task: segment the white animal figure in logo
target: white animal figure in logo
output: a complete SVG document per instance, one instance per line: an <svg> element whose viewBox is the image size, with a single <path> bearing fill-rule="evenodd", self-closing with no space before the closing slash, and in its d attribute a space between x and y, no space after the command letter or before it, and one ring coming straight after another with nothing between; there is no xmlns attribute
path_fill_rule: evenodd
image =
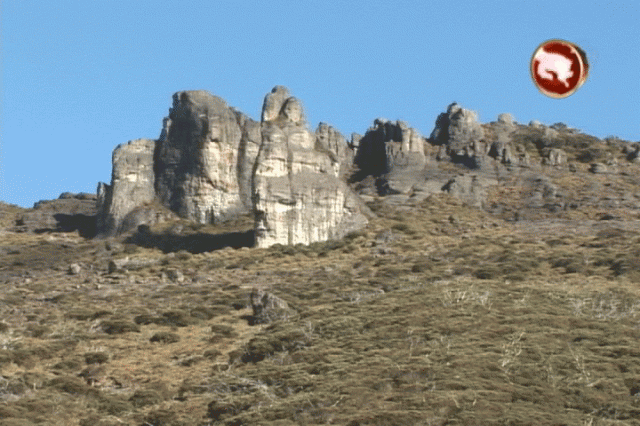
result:
<svg viewBox="0 0 640 426"><path fill-rule="evenodd" d="M554 73L557 78L565 87L569 87L568 79L572 77L574 73L571 69L572 63L570 59L560 54L547 52L541 49L535 55L534 60L539 61L539 63L535 71L538 76L543 79L550 80L554 80Z"/></svg>

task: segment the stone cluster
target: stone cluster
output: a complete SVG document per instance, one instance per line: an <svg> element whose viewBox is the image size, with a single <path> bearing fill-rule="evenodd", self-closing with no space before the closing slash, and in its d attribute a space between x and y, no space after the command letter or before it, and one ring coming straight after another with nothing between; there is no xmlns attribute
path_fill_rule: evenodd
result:
<svg viewBox="0 0 640 426"><path fill-rule="evenodd" d="M143 224L151 225L173 216L197 223L220 223L252 211L256 216L256 245L264 247L277 243L289 244L308 243L340 237L365 225L367 221L361 211L367 209L339 176L346 174L354 154L342 135L331 126L321 123L314 134L308 129L301 103L284 86L276 86L265 98L260 123L227 105L224 100L205 91L185 91L174 94L172 107L157 140L139 139L118 146L114 151L111 184L99 183L97 203L98 212L97 225L99 236L113 236L132 230Z"/></svg>
<svg viewBox="0 0 640 426"><path fill-rule="evenodd" d="M371 213L364 203L383 195L388 203L400 205L421 201L433 194L447 193L475 206L485 207L487 189L497 184L503 173L512 172L521 173L543 165L563 168L569 155L557 146L568 131L561 123L548 127L536 121L524 126L517 123L511 114L500 114L495 122L483 124L478 121L478 114L453 102L438 116L429 139L403 121L378 118L363 135L352 133L348 142L337 129L326 123L320 123L315 131L310 130L301 101L284 86L277 86L265 96L259 122L227 105L224 100L205 91L182 91L173 95L173 103L158 140L140 139L120 145L114 150L111 184L99 183L97 198L97 234L104 236L117 235L173 218L204 224L223 223L244 214L252 214L256 222L251 243L260 246L305 244L339 238L366 225ZM523 135L530 137L541 160L539 165L532 164L531 155L519 140ZM595 163L590 170L594 173L609 173L616 170L614 165ZM640 149L627 148L625 154L629 161L640 161ZM457 167L439 167L438 162L456 163Z"/></svg>

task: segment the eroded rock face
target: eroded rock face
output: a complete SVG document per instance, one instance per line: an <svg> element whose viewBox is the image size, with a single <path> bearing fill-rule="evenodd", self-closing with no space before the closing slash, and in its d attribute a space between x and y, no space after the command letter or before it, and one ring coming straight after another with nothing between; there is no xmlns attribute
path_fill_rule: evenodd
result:
<svg viewBox="0 0 640 426"><path fill-rule="evenodd" d="M256 123L229 107L224 100L205 91L177 92L173 97L173 104L155 153L155 189L159 202L183 218L198 223L210 223L223 222L249 210L249 191L247 175L252 168L256 153L255 141L258 137Z"/></svg>
<svg viewBox="0 0 640 426"><path fill-rule="evenodd" d="M122 225L124 218L136 208L146 203L150 203L155 199L153 158L156 142L148 139L138 139L120 145L114 149L112 160L112 174L111 185L99 184L96 204L98 209L97 226L98 234L104 236L111 236L123 232Z"/></svg>
<svg viewBox="0 0 640 426"><path fill-rule="evenodd" d="M256 246L267 247L277 243L286 245L305 244L339 238L366 225L367 220L362 210L366 208L345 183L338 178L340 171L339 158L325 147L320 147L316 142L316 136L307 129L302 106L298 100L290 96L287 89L278 85L265 99L262 114L262 143L255 164L253 182L253 205L256 218Z"/></svg>
<svg viewBox="0 0 640 426"><path fill-rule="evenodd" d="M251 186L253 167L261 141L260 124L228 106L225 101L205 91L187 91L174 94L169 116L164 120L162 133L157 141L141 139L119 146L114 150L112 180L111 185L99 184L97 206L99 213L97 223L98 232L103 236L117 235L133 229L142 224L153 224L171 217L172 212L184 219L199 223L211 223L222 222L251 211Z"/></svg>
<svg viewBox="0 0 640 426"><path fill-rule="evenodd" d="M377 178L382 177L385 182L379 186L381 192L407 192L416 176L424 167L426 162L425 151L425 140L416 129L412 128L402 121L389 121L378 117L373 125L358 142L357 154L354 159L354 165L358 169L353 180L361 180L368 176L372 176Z"/></svg>
<svg viewBox="0 0 640 426"><path fill-rule="evenodd" d="M353 149L349 145L344 137L338 130L326 123L321 122L315 132L316 140L320 147L328 150L340 164L340 176L344 176L351 167L354 157Z"/></svg>
<svg viewBox="0 0 640 426"><path fill-rule="evenodd" d="M476 141L479 141L484 138L484 130L478 120L478 116L476 112L465 109L456 103L453 103L449 105L446 113L441 113L436 120L435 127L431 134L430 139L433 144L438 145L447 145L449 152L457 152Z"/></svg>
<svg viewBox="0 0 640 426"><path fill-rule="evenodd" d="M457 176L448 181L442 188L442 191L462 200L466 203L473 206L482 208L484 206L486 198L486 189L491 186L496 184L497 182L491 179L475 175L466 174Z"/></svg>
<svg viewBox="0 0 640 426"><path fill-rule="evenodd" d="M261 124L228 106L224 100L205 91L186 91L175 93L169 115L165 120L160 138L156 141L142 139L120 146L114 150L112 184L99 184L96 204L99 210L98 227L102 235L111 236L131 230L142 224L153 224L171 217L172 212L184 219L199 223L214 223L223 222L254 210L253 202L254 172L258 170L259 176L272 178L285 177L286 197L279 193L281 184L260 193L300 203L296 208L301 217L285 220L292 238L284 237L276 222L270 222L280 242L311 242L337 237L350 228L343 216L350 213L352 193L336 178L350 167L353 157L352 150L339 132L323 122L315 134L308 130L301 102L289 94L288 88L277 86L265 98ZM265 208L271 218L278 216L269 208ZM260 151L262 156L260 166L255 163ZM306 220L314 221L314 225L304 224ZM287 209L287 217L292 217L291 209Z"/></svg>
<svg viewBox="0 0 640 426"><path fill-rule="evenodd" d="M63 193L57 200L42 200L34 204L33 208L16 217L16 230L23 232L33 232L54 231L69 232L78 231L82 236L89 237L94 237L96 226L96 195L84 193L77 194Z"/></svg>

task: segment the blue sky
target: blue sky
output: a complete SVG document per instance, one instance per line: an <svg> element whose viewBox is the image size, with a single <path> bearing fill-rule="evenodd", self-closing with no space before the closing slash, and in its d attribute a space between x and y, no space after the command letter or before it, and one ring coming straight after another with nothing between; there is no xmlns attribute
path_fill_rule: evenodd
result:
<svg viewBox="0 0 640 426"><path fill-rule="evenodd" d="M4 0L0 3L2 51L0 121L0 200L30 208L37 200L56 198L62 192L94 192L98 181L110 182L112 150L119 144L138 138L157 138L175 91L203 89L223 98L231 105L258 120L264 95L275 85L285 85L303 102L312 129L322 120L338 128L346 137L352 132L364 133L375 118L402 119L428 136L438 115L453 101L478 112L481 122L494 121L499 113L510 112L520 124L535 119L548 124L562 122L599 137L614 135L630 141L640 141L640 8L637 1L387 1L383 2L311 1L237 1L91 0L69 1ZM591 65L589 79L574 95L562 100L546 98L531 83L528 65L533 51L544 40L561 37L585 49Z"/></svg>

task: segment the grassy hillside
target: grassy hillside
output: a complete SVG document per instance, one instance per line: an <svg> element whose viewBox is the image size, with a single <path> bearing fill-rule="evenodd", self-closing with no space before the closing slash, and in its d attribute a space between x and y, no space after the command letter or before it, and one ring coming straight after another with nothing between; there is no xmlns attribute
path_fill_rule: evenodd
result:
<svg viewBox="0 0 640 426"><path fill-rule="evenodd" d="M292 247L226 249L192 254L187 243L180 251L167 253L166 238L161 249L114 242L88 241L66 234L6 234L6 249L0 259L0 425L167 425L288 425L321 424L350 425L640 425L640 251L640 232L635 220L597 220L599 212L567 211L559 217L535 221L506 222L443 195L431 197L419 205L393 209L377 201L370 204L379 216L367 229L339 241ZM257 286L287 301L292 311L269 324L252 325L248 296ZM109 261L129 257L130 268L107 270ZM79 264L81 271L69 271L71 263ZM218 232L242 231L238 227Z"/></svg>

